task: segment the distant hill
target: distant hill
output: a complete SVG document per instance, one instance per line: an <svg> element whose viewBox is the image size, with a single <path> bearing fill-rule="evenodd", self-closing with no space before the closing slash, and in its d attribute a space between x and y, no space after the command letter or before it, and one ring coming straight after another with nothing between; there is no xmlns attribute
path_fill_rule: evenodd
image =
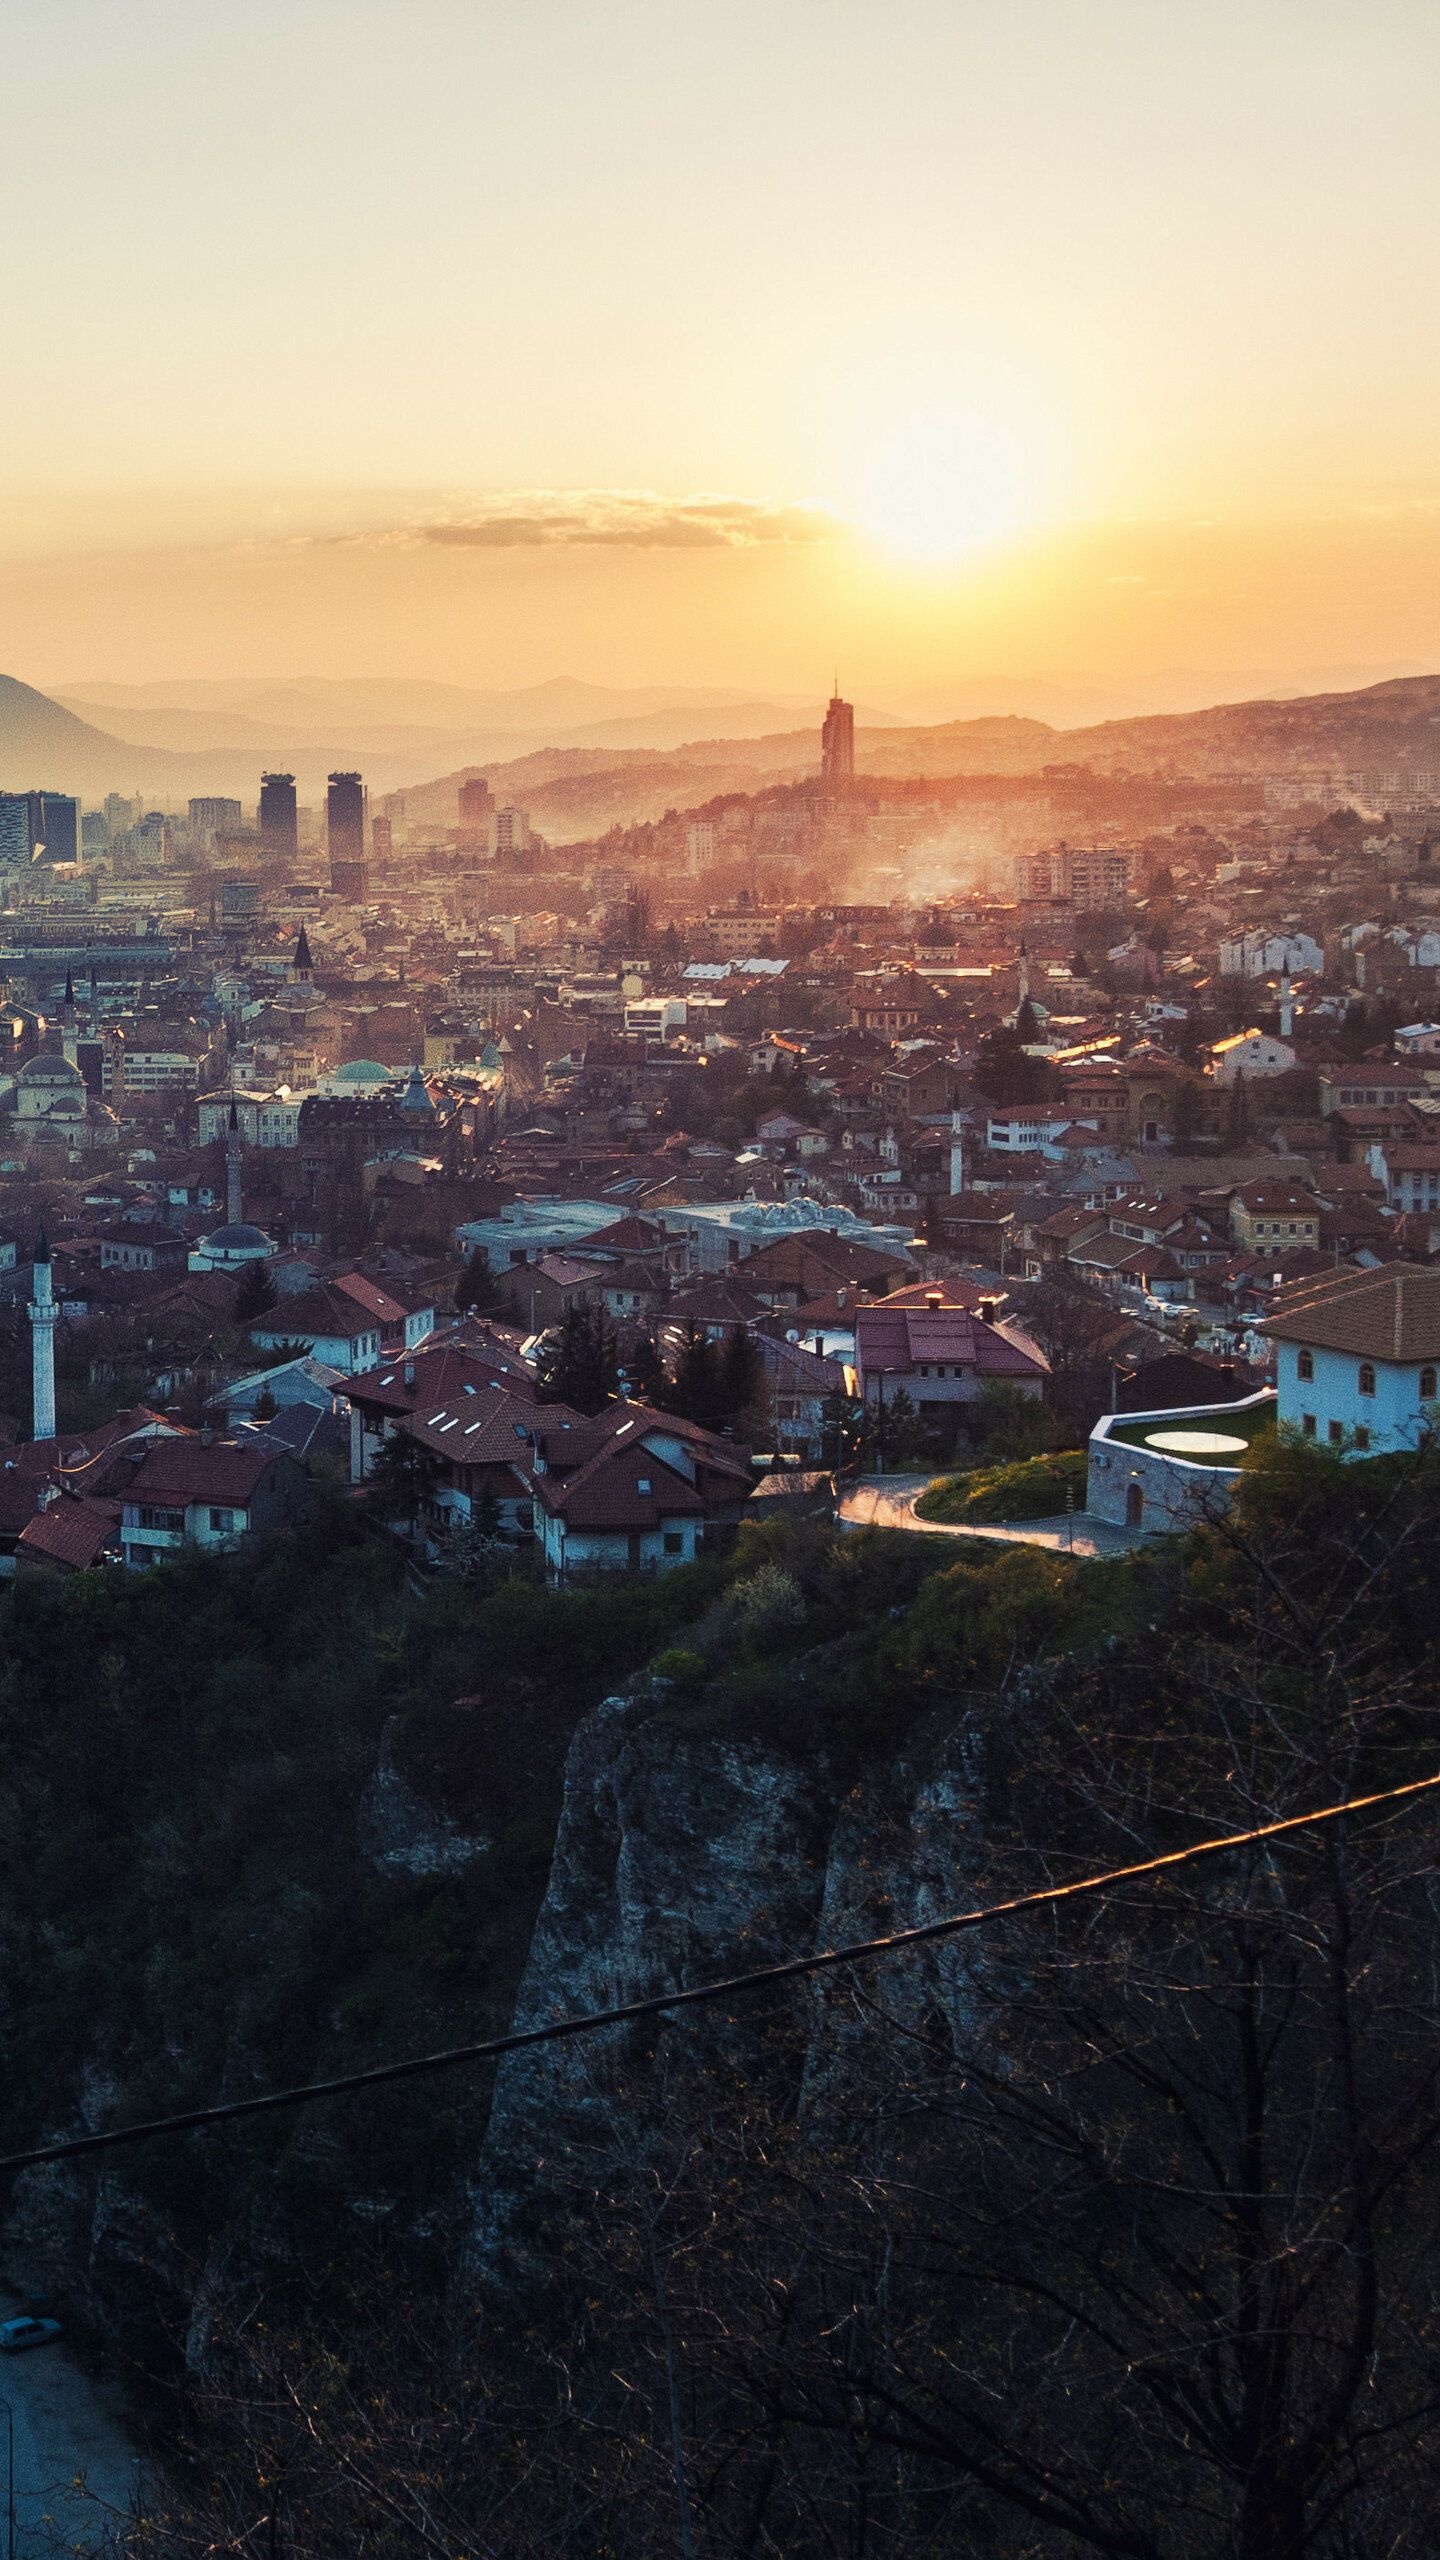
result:
<svg viewBox="0 0 1440 2560"><path fill-rule="evenodd" d="M158 782L171 765L169 758L135 748L99 729L47 696L12 677L0 675L0 789L46 788L79 795L102 796L106 791L147 789Z"/></svg>
<svg viewBox="0 0 1440 2560"><path fill-rule="evenodd" d="M1250 701L1181 714L1147 715L1068 729L1021 717L993 717L923 726L856 730L857 771L906 779L1039 774L1054 764L1088 765L1097 771L1196 776L1323 768L1371 768L1440 773L1440 675L1396 679L1350 692ZM805 729L734 741L707 737L667 754L602 752L535 755L486 769L495 788L529 806L539 826L558 842L716 796L810 775L818 768L818 733ZM405 791L408 814L439 819L452 814L459 773Z"/></svg>
<svg viewBox="0 0 1440 2560"><path fill-rule="evenodd" d="M360 765L376 798L403 787L411 816L452 818L457 784L468 772L485 771L501 793L521 800L556 839L812 773L818 768L818 705L800 726L771 720L791 706L682 688L605 688L564 680L507 694L384 682L95 687L63 704L12 678L0 678L0 788L51 787L97 798L110 789L137 791L175 808L192 792L231 792L253 803L261 768L275 762L295 769L304 797L316 799L333 764ZM1440 676L1413 676L1342 692L1272 698L1067 727L1030 717L996 715L924 725L887 725L890 714L859 712L856 765L863 774L909 778L1037 774L1053 763L1085 764L1104 772L1214 774L1320 768L1440 772ZM417 711L453 715L461 704L475 705L475 726L414 718ZM129 735L91 724L89 707ZM508 727L481 727L503 705Z"/></svg>

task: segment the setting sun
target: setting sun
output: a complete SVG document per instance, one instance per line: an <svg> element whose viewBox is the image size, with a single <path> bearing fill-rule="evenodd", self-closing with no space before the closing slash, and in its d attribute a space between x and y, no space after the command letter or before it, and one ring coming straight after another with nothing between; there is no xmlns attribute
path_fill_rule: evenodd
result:
<svg viewBox="0 0 1440 2560"><path fill-rule="evenodd" d="M1034 513L1028 460L1019 443L952 416L931 415L909 419L877 452L861 482L855 512L861 530L880 544L918 560L943 563L1003 540L1023 529Z"/></svg>

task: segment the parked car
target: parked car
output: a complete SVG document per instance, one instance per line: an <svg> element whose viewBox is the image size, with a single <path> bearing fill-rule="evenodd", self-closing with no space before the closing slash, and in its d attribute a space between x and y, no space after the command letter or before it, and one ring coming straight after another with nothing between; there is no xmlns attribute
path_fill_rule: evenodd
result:
<svg viewBox="0 0 1440 2560"><path fill-rule="evenodd" d="M60 2335L60 2323L53 2319L19 2315L0 2323L0 2352L11 2353L42 2345Z"/></svg>

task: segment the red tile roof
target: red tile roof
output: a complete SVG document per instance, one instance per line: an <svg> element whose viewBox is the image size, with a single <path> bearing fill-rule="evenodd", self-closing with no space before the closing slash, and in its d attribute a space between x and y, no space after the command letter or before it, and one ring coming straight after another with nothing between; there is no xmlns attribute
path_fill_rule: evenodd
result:
<svg viewBox="0 0 1440 2560"><path fill-rule="evenodd" d="M72 1570L83 1570L97 1563L107 1550L119 1551L120 1504L76 1495L62 1495L30 1518L17 1541L17 1557Z"/></svg>
<svg viewBox="0 0 1440 2560"><path fill-rule="evenodd" d="M862 1372L900 1374L915 1371L922 1362L973 1368L980 1377L1040 1378L1048 1374L1048 1364L1041 1351L1014 1327L986 1323L963 1308L893 1307L887 1299L858 1309L856 1317L857 1360Z"/></svg>

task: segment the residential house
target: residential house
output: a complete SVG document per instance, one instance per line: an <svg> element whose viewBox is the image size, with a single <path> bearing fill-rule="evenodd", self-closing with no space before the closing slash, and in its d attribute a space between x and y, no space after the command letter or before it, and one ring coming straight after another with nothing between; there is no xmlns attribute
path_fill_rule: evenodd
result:
<svg viewBox="0 0 1440 2560"><path fill-rule="evenodd" d="M1433 1428L1440 1371L1440 1269L1392 1263L1374 1271L1326 1276L1288 1292L1259 1330L1275 1344L1279 1419L1304 1435L1358 1455L1414 1448Z"/></svg>
<svg viewBox="0 0 1440 2560"><path fill-rule="evenodd" d="M892 1305L885 1299L857 1308L855 1324L857 1378L863 1401L879 1410L903 1388L920 1412L974 1405L989 1384L1002 1382L1033 1398L1042 1395L1050 1367L1044 1355L1017 1327L999 1319L993 1299L982 1300L977 1310L946 1304L943 1288L925 1290L923 1302Z"/></svg>
<svg viewBox="0 0 1440 2560"><path fill-rule="evenodd" d="M290 1454L261 1445L247 1447L203 1435L175 1434L145 1443L121 1491L120 1540L124 1564L135 1569L163 1562L189 1547L212 1552L234 1550L249 1535L294 1524L303 1514L306 1488L304 1470Z"/></svg>
<svg viewBox="0 0 1440 2560"><path fill-rule="evenodd" d="M1320 1205L1312 1193L1292 1184L1259 1180L1236 1187L1229 1197L1229 1225L1233 1241L1249 1253L1313 1250L1319 1246Z"/></svg>
<svg viewBox="0 0 1440 2560"><path fill-rule="evenodd" d="M1213 1044L1209 1052L1213 1082L1227 1090L1241 1080L1250 1083L1291 1073L1298 1064L1298 1053L1292 1044L1253 1027Z"/></svg>
<svg viewBox="0 0 1440 2560"><path fill-rule="evenodd" d="M382 1319L373 1308L362 1307L353 1295L333 1284L321 1283L301 1292L281 1296L276 1305L249 1327L249 1339L260 1349L292 1349L299 1344L322 1365L348 1376L379 1366L382 1355Z"/></svg>
<svg viewBox="0 0 1440 2560"><path fill-rule="evenodd" d="M691 1424L638 1405L619 1404L587 1426L537 1427L531 1462L535 1529L550 1580L563 1581L578 1573L620 1570L662 1572L688 1561L731 1533L748 1501L753 1479L746 1451Z"/></svg>

